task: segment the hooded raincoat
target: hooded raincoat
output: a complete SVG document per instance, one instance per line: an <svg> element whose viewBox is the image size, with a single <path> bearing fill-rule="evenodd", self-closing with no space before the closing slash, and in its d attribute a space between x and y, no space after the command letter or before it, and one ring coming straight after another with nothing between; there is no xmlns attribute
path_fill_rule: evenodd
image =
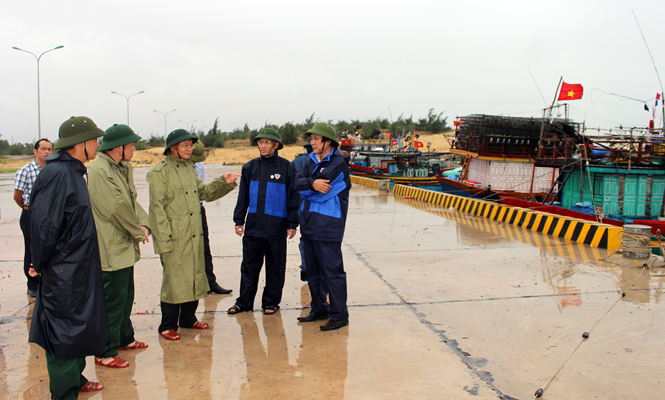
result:
<svg viewBox="0 0 665 400"><path fill-rule="evenodd" d="M116 271L134 266L140 258L139 243L145 240L145 234L140 226L149 227L148 214L136 200L137 195L133 175L133 169L130 163L125 161L118 163L105 153L100 152L89 171L88 186L100 247L102 270L106 272Z"/></svg>
<svg viewBox="0 0 665 400"><path fill-rule="evenodd" d="M163 278L161 292L161 301L172 304L180 304L198 300L205 297L209 288L205 270L203 233L200 202L202 200L209 202L219 199L234 189L237 185L227 183L223 176L207 185L200 180L191 161L178 159L168 155L147 173L150 197L149 218L155 253L159 253L163 267Z"/></svg>
<svg viewBox="0 0 665 400"><path fill-rule="evenodd" d="M64 150L47 158L47 164L35 181L31 196L31 207L32 261L34 270L41 273L41 282L35 302L28 341L41 345L54 358L78 358L103 353L107 347L109 336L97 234L86 183L83 176L86 172L85 165Z"/></svg>

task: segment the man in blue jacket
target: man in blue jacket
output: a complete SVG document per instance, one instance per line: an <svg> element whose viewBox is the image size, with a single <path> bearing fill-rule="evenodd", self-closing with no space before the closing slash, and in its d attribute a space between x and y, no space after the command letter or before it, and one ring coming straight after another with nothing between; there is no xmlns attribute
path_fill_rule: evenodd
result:
<svg viewBox="0 0 665 400"><path fill-rule="evenodd" d="M306 153L298 155L292 162L296 175L306 164L309 159L309 156L312 152L312 147L309 139L303 146L306 150ZM307 280L307 275L302 236L299 243L299 248L301 256L300 273L301 281L306 282Z"/></svg>
<svg viewBox="0 0 665 400"><path fill-rule="evenodd" d="M301 222L301 235L304 246L308 283L312 300L310 314L297 319L301 322L308 322L330 318L320 329L325 331L338 329L348 325L347 290L346 274L344 269L341 245L343 238L348 208L349 191L351 187L348 162L339 148L335 129L328 123L318 123L306 133L311 137L312 152L306 165L298 173L296 179L296 189L302 198L300 210ZM330 304L325 300L328 295L330 299Z"/></svg>
<svg viewBox="0 0 665 400"><path fill-rule="evenodd" d="M234 305L227 312L231 314L252 310L257 289L261 269L265 258L266 270L266 283L262 298L262 307L265 315L273 315L279 308L285 279L287 235L289 239L294 237L299 222L298 209L298 194L294 191L295 173L290 161L278 156L277 150L283 148L279 134L274 128L263 128L254 139L261 155L243 166L237 203L234 213L235 233L243 238L243 258L241 266L241 278L240 293Z"/></svg>

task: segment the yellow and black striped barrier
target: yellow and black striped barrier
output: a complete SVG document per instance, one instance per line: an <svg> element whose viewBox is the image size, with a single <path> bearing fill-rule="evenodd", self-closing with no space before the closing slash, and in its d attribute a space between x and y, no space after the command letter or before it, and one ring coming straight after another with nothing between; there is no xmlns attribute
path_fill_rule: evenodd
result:
<svg viewBox="0 0 665 400"><path fill-rule="evenodd" d="M242 162L225 162L221 165L228 166L242 166L246 163Z"/></svg>
<svg viewBox="0 0 665 400"><path fill-rule="evenodd" d="M436 216L454 221L458 224L488 233L498 237L506 238L543 249L553 255L560 256L568 256L577 261L592 262L607 256L609 251L570 241L563 241L547 235L541 235L532 230L527 230L517 226L479 217L467 217L466 214L456 209L452 210L436 207L429 203L406 200L400 196L394 196L395 202L405 204L421 211L436 215ZM465 230L460 230L460 234L464 234ZM469 231L469 235L474 234Z"/></svg>
<svg viewBox="0 0 665 400"><path fill-rule="evenodd" d="M352 184L353 183L358 184L366 187L371 188L379 189L379 180L362 177L352 175L350 176Z"/></svg>
<svg viewBox="0 0 665 400"><path fill-rule="evenodd" d="M566 239L572 241L610 250L617 250L621 243L619 233L623 231L621 227L584 220L560 216L548 213L503 205L485 201L402 185L395 185L393 189L393 195L407 196L446 208L453 208L468 214L523 227L527 229Z"/></svg>

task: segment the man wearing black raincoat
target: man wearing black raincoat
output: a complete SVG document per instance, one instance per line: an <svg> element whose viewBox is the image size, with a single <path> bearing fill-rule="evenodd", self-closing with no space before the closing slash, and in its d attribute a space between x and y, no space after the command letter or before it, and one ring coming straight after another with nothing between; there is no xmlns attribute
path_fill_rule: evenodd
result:
<svg viewBox="0 0 665 400"><path fill-rule="evenodd" d="M97 234L85 179L86 169L83 162L94 159L98 145L97 138L106 134L87 117L73 117L60 125L59 138L54 147L59 152L47 158L45 166L34 183L31 198L31 225L32 243L31 250L33 267L30 271L31 276L42 275L35 302L30 329L29 341L40 345L46 351L46 363L50 381L49 386L53 399L77 399L79 391L95 391L104 388L97 382L88 382L82 374L86 363L84 357L103 353L108 346L109 336Z"/></svg>

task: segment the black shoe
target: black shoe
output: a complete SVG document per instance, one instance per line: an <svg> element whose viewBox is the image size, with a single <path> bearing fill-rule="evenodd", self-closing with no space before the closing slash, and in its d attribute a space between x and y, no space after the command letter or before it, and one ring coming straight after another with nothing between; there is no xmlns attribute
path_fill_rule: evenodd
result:
<svg viewBox="0 0 665 400"><path fill-rule="evenodd" d="M305 270L301 270L300 273L300 277L301 281L306 282L308 281L307 275L307 271Z"/></svg>
<svg viewBox="0 0 665 400"><path fill-rule="evenodd" d="M36 297L37 293L37 290L35 290L27 289L27 295L31 297Z"/></svg>
<svg viewBox="0 0 665 400"><path fill-rule="evenodd" d="M349 320L347 319L343 319L345 320L330 320L324 325L320 327L321 332L322 331L327 331L339 329L349 324Z"/></svg>
<svg viewBox="0 0 665 400"><path fill-rule="evenodd" d="M328 319L328 315L311 311L307 316L303 317L299 317L296 319L300 322L312 322L317 320L321 320Z"/></svg>
<svg viewBox="0 0 665 400"><path fill-rule="evenodd" d="M211 294L217 294L224 295L232 293L232 290L230 289L225 289L218 285L214 285L216 286L211 287L209 291L206 293Z"/></svg>

